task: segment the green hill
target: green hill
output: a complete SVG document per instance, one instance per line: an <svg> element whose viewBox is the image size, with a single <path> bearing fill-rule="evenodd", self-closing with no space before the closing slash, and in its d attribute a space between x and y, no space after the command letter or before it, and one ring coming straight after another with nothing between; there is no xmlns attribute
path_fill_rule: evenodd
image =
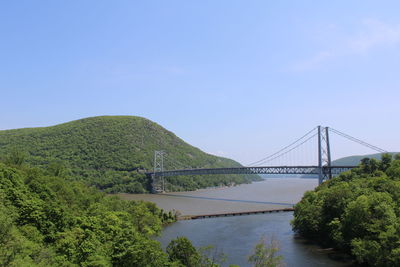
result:
<svg viewBox="0 0 400 267"><path fill-rule="evenodd" d="M5 158L12 153L20 151L26 154L25 160L28 164L45 167L51 173L70 179L82 180L107 192L144 192L149 190L150 181L144 174L145 170L152 170L154 150L163 150L167 152L165 167L172 168L171 161L177 166L206 167L226 167L241 166L240 164L232 160L207 154L183 141L174 134L155 123L144 118L131 116L102 116L82 119L49 127L29 128L0 131L0 157ZM215 176L171 177L166 185L169 190L190 190L210 186L226 185L234 183L247 183L260 177L255 176L233 175L213 175Z"/></svg>
<svg viewBox="0 0 400 267"><path fill-rule="evenodd" d="M342 158L332 161L332 165L335 166L355 166L359 165L360 161L364 158L373 158L379 160L381 159L381 155L384 153L375 153L377 154L359 155L351 156ZM399 152L390 152L388 153L394 155L398 153Z"/></svg>

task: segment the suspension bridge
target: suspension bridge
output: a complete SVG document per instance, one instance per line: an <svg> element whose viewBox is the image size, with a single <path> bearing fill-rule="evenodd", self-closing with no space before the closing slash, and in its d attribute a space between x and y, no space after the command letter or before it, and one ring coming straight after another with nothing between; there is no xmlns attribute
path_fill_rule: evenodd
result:
<svg viewBox="0 0 400 267"><path fill-rule="evenodd" d="M165 183L166 177L185 175L205 175L228 174L264 174L313 175L318 176L319 184L326 180L358 166L342 166L332 165L330 139L330 133L334 134L383 154L387 151L344 133L329 127L317 126L295 141L274 153L263 158L244 167L210 168L197 168L179 165L171 161L167 169L166 167L166 157L167 153L164 151L155 151L154 158L154 170L146 174L152 179L153 192L161 192L165 191ZM288 156L295 160L294 161L300 162L308 155L313 155L317 155L315 164L287 164ZM303 149L306 145L311 143L317 146L311 151L307 151ZM286 163L285 165L277 164L279 160ZM304 154L298 153L300 151Z"/></svg>

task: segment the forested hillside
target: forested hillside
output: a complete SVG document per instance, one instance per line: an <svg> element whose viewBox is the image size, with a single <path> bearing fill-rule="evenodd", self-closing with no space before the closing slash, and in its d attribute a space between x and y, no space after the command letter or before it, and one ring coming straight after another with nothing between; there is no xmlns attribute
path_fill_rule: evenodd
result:
<svg viewBox="0 0 400 267"><path fill-rule="evenodd" d="M174 216L163 213L152 203L124 201L114 197L107 196L96 189L88 187L79 182L68 182L57 176L51 175L44 169L24 167L20 161L16 160L6 165L0 162L0 266L13 266L17 267L26 266L167 266L171 265L167 254L163 252L158 242L150 237L160 232L163 223L167 223L174 220Z"/></svg>
<svg viewBox="0 0 400 267"><path fill-rule="evenodd" d="M25 158L26 163L38 166L49 166L53 171L68 179L84 181L107 192L134 192L141 193L149 190L149 181L144 174L144 170L151 170L155 150L166 150L168 161L165 165L168 169L168 162L172 162L178 166L205 167L225 167L240 166L240 164L232 160L207 154L183 141L174 134L155 123L141 117L127 116L102 116L83 119L49 127L16 129L0 131L0 157L5 158L7 154L16 153ZM171 190L192 190L203 187L249 182L253 179L260 179L256 176L232 175L213 175L215 176L172 177L168 180L167 187Z"/></svg>
<svg viewBox="0 0 400 267"><path fill-rule="evenodd" d="M327 246L346 251L354 257L358 263L370 266L400 266L400 154L396 155L394 161L391 154L382 155L382 161L366 158L362 160L359 167L325 182L313 191L306 192L302 199L295 207L293 228L304 237L315 240Z"/></svg>

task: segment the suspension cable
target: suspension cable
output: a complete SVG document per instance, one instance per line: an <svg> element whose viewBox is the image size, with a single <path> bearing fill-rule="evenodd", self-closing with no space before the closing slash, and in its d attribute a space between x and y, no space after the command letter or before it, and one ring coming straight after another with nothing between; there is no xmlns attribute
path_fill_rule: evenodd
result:
<svg viewBox="0 0 400 267"><path fill-rule="evenodd" d="M355 142L381 153L386 153L387 151L385 150L370 144L365 142L361 140L346 134L332 128L329 128L330 130L338 135L339 135L348 139Z"/></svg>
<svg viewBox="0 0 400 267"><path fill-rule="evenodd" d="M246 166L252 166L265 161L266 160L272 157L273 157L281 152L295 144L307 136L314 131L314 130L318 128L316 127L314 128L298 139L294 142L290 144L278 151L262 159L252 163Z"/></svg>
<svg viewBox="0 0 400 267"><path fill-rule="evenodd" d="M299 147L311 139L315 137L318 133L316 133L314 134L299 144L287 151L281 154L277 155L277 156L266 161L263 161L263 163L266 163L285 155L297 148Z"/></svg>

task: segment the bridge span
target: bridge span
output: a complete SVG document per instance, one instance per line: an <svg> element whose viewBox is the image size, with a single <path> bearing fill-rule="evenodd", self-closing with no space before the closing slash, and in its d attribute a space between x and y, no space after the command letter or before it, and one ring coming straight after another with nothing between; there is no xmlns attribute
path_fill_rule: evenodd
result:
<svg viewBox="0 0 400 267"><path fill-rule="evenodd" d="M385 154L387 151L367 143L361 140L331 128L327 127L317 126L294 142L274 153L245 167L204 168L197 168L176 166L172 169L164 168L164 157L167 153L163 150L155 151L154 160L154 167L153 172L146 173L148 177L151 177L153 190L154 192L165 191L165 177L189 175L207 175L230 174L274 174L317 175L319 180L319 184L326 180L338 175L343 172L350 170L358 166L337 166L333 164L331 159L330 132L368 148ZM316 153L308 153L308 155L316 154L316 164L312 163L308 166L301 165L297 166L282 165L273 162L284 159L305 146L305 144L311 144L315 136L317 139L317 146ZM270 166L261 166L267 164L275 164ZM302 164L296 163L292 165ZM172 161L172 165L175 165Z"/></svg>
<svg viewBox="0 0 400 267"><path fill-rule="evenodd" d="M256 167L243 167L221 168L207 168L189 169L173 170L169 170L154 172L148 172L147 176L160 177L180 176L185 175L206 175L229 174L286 174L309 175L320 175L320 170L319 166L258 166ZM343 172L352 169L358 166L322 166L322 173L327 176L335 176Z"/></svg>

